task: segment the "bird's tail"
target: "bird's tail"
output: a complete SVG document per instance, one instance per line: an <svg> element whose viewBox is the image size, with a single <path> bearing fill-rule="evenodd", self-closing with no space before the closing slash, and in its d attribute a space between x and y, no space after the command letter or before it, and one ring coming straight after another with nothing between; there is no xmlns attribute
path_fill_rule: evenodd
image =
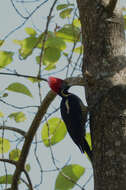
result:
<svg viewBox="0 0 126 190"><path fill-rule="evenodd" d="M79 149L80 147L81 152L84 152L82 153L86 152L88 156L92 163L92 156L93 158L92 151L90 148L88 143L84 137L83 140L82 139Z"/></svg>

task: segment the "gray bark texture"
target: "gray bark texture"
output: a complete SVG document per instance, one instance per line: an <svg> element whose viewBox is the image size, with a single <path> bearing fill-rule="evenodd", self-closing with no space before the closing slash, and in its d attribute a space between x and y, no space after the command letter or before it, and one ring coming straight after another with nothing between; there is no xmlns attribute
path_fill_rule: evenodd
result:
<svg viewBox="0 0 126 190"><path fill-rule="evenodd" d="M124 23L121 10L118 5L119 2L116 0L77 0L82 28L82 33L84 49L83 67L82 70L83 76L86 81L86 99L89 107L90 113L90 124L92 141L93 149L93 159L94 181L94 190L126 190L126 47L125 42Z"/></svg>

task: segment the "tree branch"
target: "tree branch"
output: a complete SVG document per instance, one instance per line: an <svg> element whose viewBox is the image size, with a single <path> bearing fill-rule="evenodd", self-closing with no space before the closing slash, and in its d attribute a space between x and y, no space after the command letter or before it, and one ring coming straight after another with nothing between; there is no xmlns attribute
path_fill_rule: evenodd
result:
<svg viewBox="0 0 126 190"><path fill-rule="evenodd" d="M69 84L71 85L69 86L85 86L86 83L82 77L69 77L71 78L67 78L65 81Z"/></svg>
<svg viewBox="0 0 126 190"><path fill-rule="evenodd" d="M40 54L39 68L38 73L38 77L42 76L41 75L41 69L43 62L43 58L45 46L46 40L47 42L48 34L48 30L50 22L52 18L52 15L51 17L54 8L58 0L55 0L52 5L50 9L49 14L47 18L46 28L45 29L44 34L44 38L42 39L41 37L41 42L42 46ZM42 100L41 90L40 86L40 82L38 82L39 92L40 100L40 104Z"/></svg>
<svg viewBox="0 0 126 190"><path fill-rule="evenodd" d="M24 109L33 108L37 108L40 107L36 105L30 106L18 106L11 104L7 102L2 99L0 99L0 102L4 103L2 104L6 104L6 105L16 109Z"/></svg>
<svg viewBox="0 0 126 190"><path fill-rule="evenodd" d="M25 181L25 184L31 189L29 190L33 190L33 189L32 185L31 180L26 170L24 168L23 171L27 179L29 184L28 185ZM6 162L16 166L17 168L17 161L6 159L4 159L0 158L1 163L2 162ZM22 178L21 180L24 182L24 181ZM9 189L10 189L10 188L9 187Z"/></svg>
<svg viewBox="0 0 126 190"><path fill-rule="evenodd" d="M28 190L31 190L29 184L22 178L19 179L28 187ZM11 190L10 187L9 190ZM8 189L7 188L7 190L8 190ZM33 189L32 188L32 190L33 190Z"/></svg>
<svg viewBox="0 0 126 190"><path fill-rule="evenodd" d="M44 49L45 47L45 43L47 39L48 35L48 30L49 26L52 16L51 16L56 3L57 3L58 0L55 0L52 5L50 9L50 10L47 21L46 26L44 33L44 37L41 42L42 44L41 53L40 54L39 69L38 76L41 76L41 68L43 60Z"/></svg>
<svg viewBox="0 0 126 190"><path fill-rule="evenodd" d="M24 169L24 172L29 184L28 183L29 189L29 190L33 190L33 186L32 185L31 180L27 171Z"/></svg>
<svg viewBox="0 0 126 190"><path fill-rule="evenodd" d="M19 179L22 171L24 170L24 166L30 149L33 139L36 133L41 121L43 118L47 110L51 103L54 99L56 96L57 95L53 92L51 91L50 90L44 99L34 119L28 132L27 133L24 144L22 148L21 154L18 162L17 165L16 169L14 173L13 180L11 188L11 190L17 190L18 182ZM65 81L73 85L79 85L83 86L84 84L84 82L82 78L80 77L72 77L68 79Z"/></svg>
<svg viewBox="0 0 126 190"><path fill-rule="evenodd" d="M14 132L16 132L23 136L24 138L26 136L26 132L20 129L13 127L4 126L0 126L0 130L4 129L5 130L10 130Z"/></svg>
<svg viewBox="0 0 126 190"><path fill-rule="evenodd" d="M17 190L18 183L17 183L20 177L22 171L23 171L26 160L27 157L31 146L31 144L38 128L40 123L46 112L50 104L54 99L56 96L56 94L51 91L49 91L49 92L45 98L44 99L34 119L28 132L27 133L26 137L21 153L19 160L17 164L17 167L14 174L11 189L14 190L14 189Z"/></svg>
<svg viewBox="0 0 126 190"><path fill-rule="evenodd" d="M6 162L16 166L17 165L17 161L7 159L3 158L0 158L1 163L2 162Z"/></svg>
<svg viewBox="0 0 126 190"><path fill-rule="evenodd" d="M12 34L23 26L32 16L41 6L45 4L48 0L45 0L45 1L41 3L30 13L28 17L25 18L25 21L18 26L7 34L4 38L3 40L5 40Z"/></svg>
<svg viewBox="0 0 126 190"><path fill-rule="evenodd" d="M0 72L0 75L5 75L14 76L26 78L30 78L38 80L41 80L47 82L47 79L39 77L38 75L38 77L29 75L24 75L17 73L8 73Z"/></svg>
<svg viewBox="0 0 126 190"><path fill-rule="evenodd" d="M107 12L108 11L110 15L112 15L117 3L117 0L110 0L108 5L106 7Z"/></svg>
<svg viewBox="0 0 126 190"><path fill-rule="evenodd" d="M82 86L86 85L85 84L84 79L81 77L71 77L64 80L67 80L65 81L71 84L73 86L77 85ZM48 80L44 78L40 77L33 76L29 75L25 75L17 73L8 73L0 72L0 75L17 76L17 77L30 78L37 79L43 81L48 82Z"/></svg>

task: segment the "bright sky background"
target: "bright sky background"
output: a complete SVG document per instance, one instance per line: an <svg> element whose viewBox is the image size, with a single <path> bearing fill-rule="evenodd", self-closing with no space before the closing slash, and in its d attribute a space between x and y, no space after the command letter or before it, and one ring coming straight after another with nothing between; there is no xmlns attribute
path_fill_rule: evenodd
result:
<svg viewBox="0 0 126 190"><path fill-rule="evenodd" d="M64 140L57 144L53 148L54 155L57 161L57 166L62 166L70 159L69 163L78 164L86 168L86 172L82 178L78 182L80 185L84 184L92 173L91 165L87 158L81 154L80 150L76 147L68 135L67 135ZM29 27L34 23L37 28L42 32L45 28L46 19L49 13L50 7L54 1L50 0L33 15L32 20L30 20L20 29L7 38L7 43L0 50L17 51L18 47L11 41L14 39L23 39L26 34L24 31L24 27ZM0 13L0 25L1 23L0 32L0 39L2 39L12 30L23 22L23 20L17 14L13 8L10 0L1 0ZM10 93L8 98L5 99L12 104L20 106L33 105L39 105L38 91L37 87L38 86L34 85L34 89L31 88L31 82L27 82L27 84L34 97L33 99L28 98L30 97L23 96L23 102L22 99L22 95ZM34 63L35 59L31 55L25 62L19 60L19 59L15 58L15 62L7 67L13 70L16 69L17 72L28 75L35 75L38 71L38 67ZM42 165L44 171L52 168L54 168L51 157L50 150L40 143L37 147L37 153ZM30 163L31 167L30 176L32 180L33 184L39 184L40 180L40 176L38 171L40 167L36 163L36 161L32 153L34 150L35 146L33 145L30 151L31 151L28 158L27 163ZM39 190L43 189L50 190L54 190L55 180L58 172L51 172L49 173L43 173L43 180L42 185L35 189ZM25 112L29 119L26 122L16 125L14 121L8 119L7 126L17 126L24 130L28 129L32 120L34 113L37 109L25 109ZM0 87L1 91L5 89L10 83L17 81L25 84L26 79L19 78L0 76ZM70 91L74 92L76 94L81 97L84 102L83 94L83 90L84 91L82 87L72 87ZM3 113L8 114L13 111L19 111L8 107L1 103L0 111L5 112ZM50 23L50 28L54 28L54 22L57 18L57 22L64 24L59 18L57 12L52 13L56 16L55 20ZM93 177L84 189L89 190L93 190ZM17 134L15 138L13 134L11 138L11 132L6 133L6 138L13 141L17 137L21 137ZM55 103L54 101L53 106L57 107L60 103L61 98L57 97ZM38 139L41 139L41 125L38 131L37 136ZM41 93L45 95L49 89L46 84L43 89L47 89ZM63 78L65 77L63 71L62 73L54 75ZM64 65L64 60L60 60L59 67ZM2 166L0 171L1 175L4 175L3 171ZM72 190L80 190L77 186ZM122 4L124 4L126 0L121 0ZM11 170L9 165L8 170L8 174ZM34 6L38 5L41 2L37 2ZM32 3L30 8L32 11L33 5ZM60 116L59 112L58 114L53 116ZM21 190L25 190L24 185ZM22 11L25 9L22 7ZM75 75L80 74L79 72ZM65 3L66 1L62 2Z"/></svg>

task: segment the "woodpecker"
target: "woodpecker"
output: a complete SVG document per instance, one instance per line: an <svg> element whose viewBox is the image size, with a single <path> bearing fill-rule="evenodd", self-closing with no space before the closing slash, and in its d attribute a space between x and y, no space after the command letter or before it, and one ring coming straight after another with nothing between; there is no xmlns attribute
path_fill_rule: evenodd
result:
<svg viewBox="0 0 126 190"><path fill-rule="evenodd" d="M60 110L62 118L66 125L67 129L68 132L74 142L79 148L82 153L86 152L91 161L92 161L92 152L85 138L85 133L86 133L84 124L85 125L87 118L87 108L83 103L79 97L69 92L68 91L71 86L65 81L61 79L53 77L49 77L48 79L48 83L51 89L61 97L62 99L60 106Z"/></svg>

